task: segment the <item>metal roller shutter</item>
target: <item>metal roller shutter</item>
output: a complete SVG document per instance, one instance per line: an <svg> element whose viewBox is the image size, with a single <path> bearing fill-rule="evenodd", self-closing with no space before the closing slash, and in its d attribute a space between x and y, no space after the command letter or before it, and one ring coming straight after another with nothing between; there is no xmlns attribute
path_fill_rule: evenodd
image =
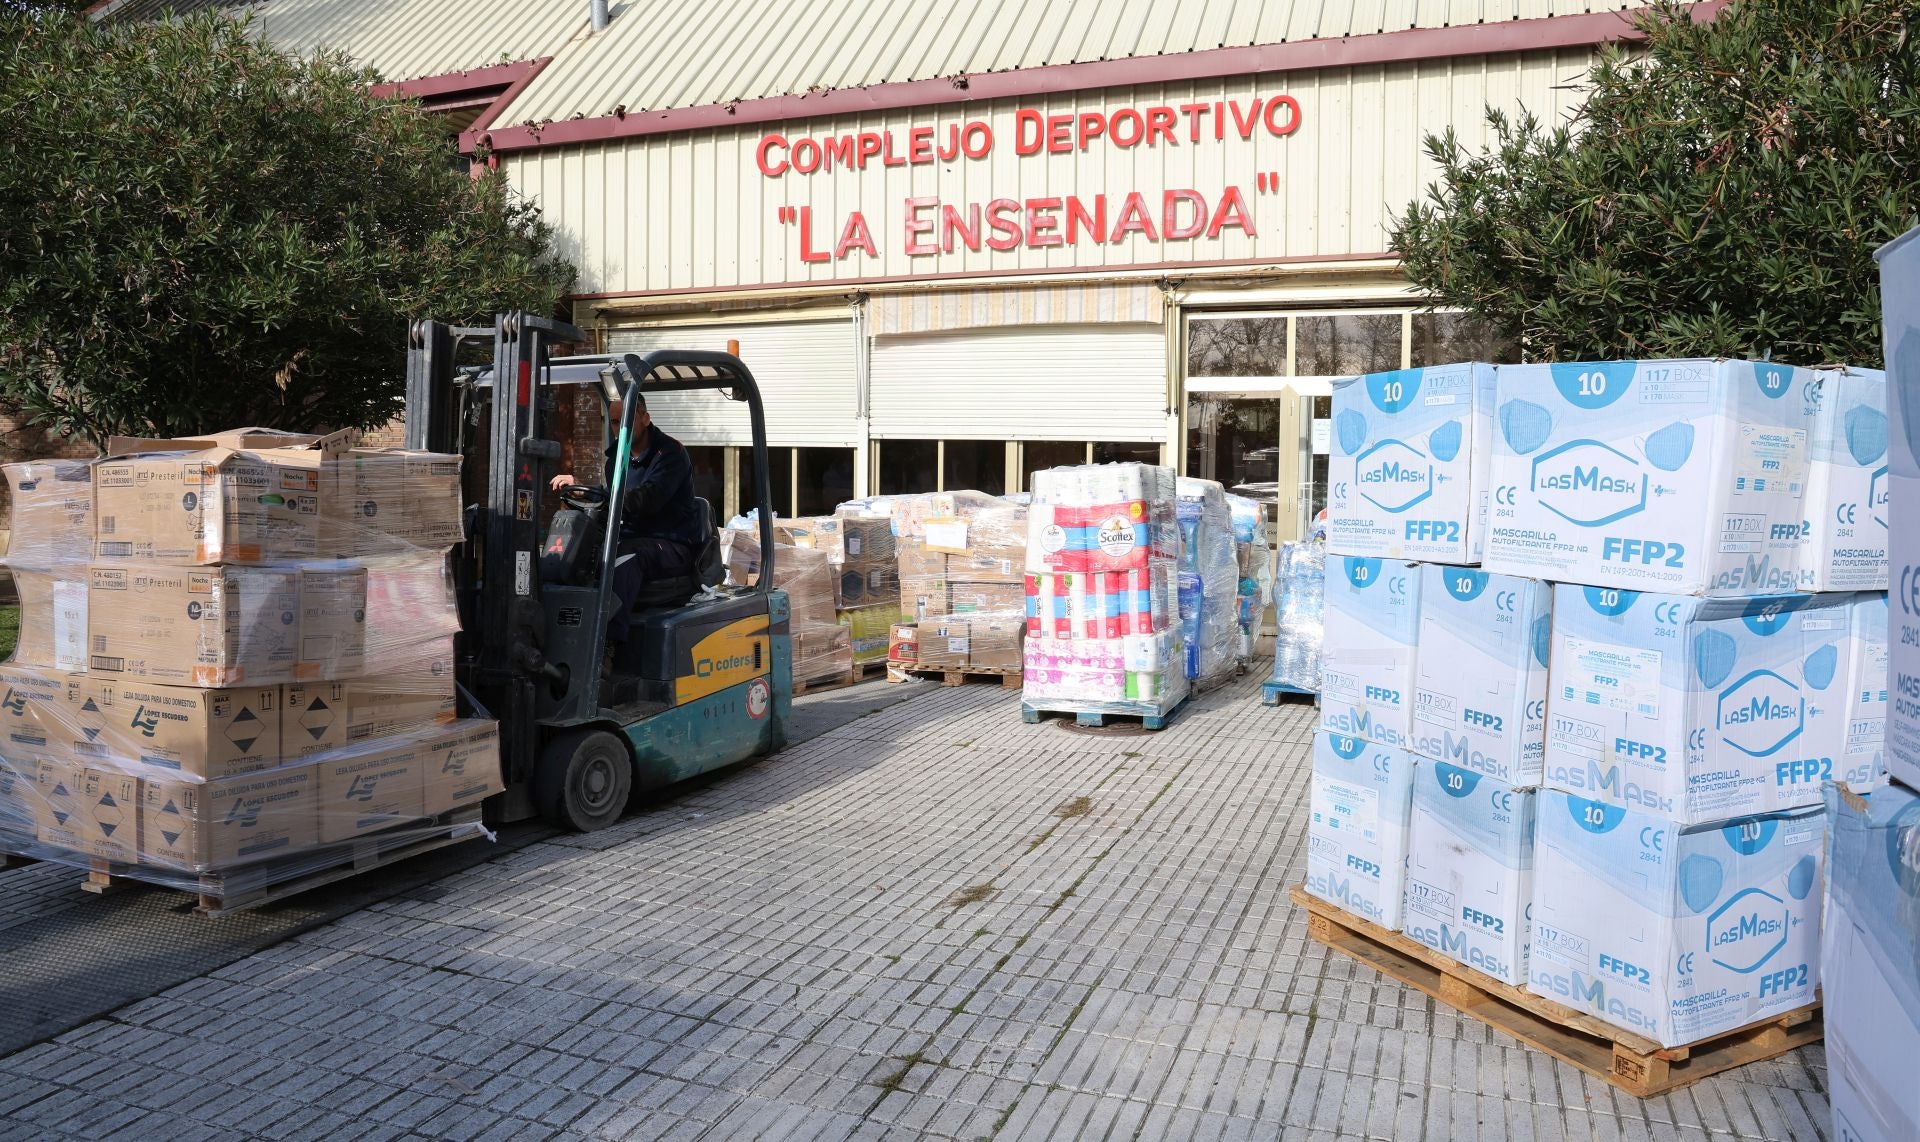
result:
<svg viewBox="0 0 1920 1142"><path fill-rule="evenodd" d="M857 417L856 345L851 319L616 329L608 331L608 351L643 353L660 347L724 351L729 340L739 341L741 359L750 367L763 395L770 445L852 447L860 445ZM688 445L751 445L751 435L746 405L710 392L659 394L649 399L649 412L666 432Z"/></svg>
<svg viewBox="0 0 1920 1142"><path fill-rule="evenodd" d="M1090 324L1008 327L875 338L870 367L870 432L873 437L909 438L1073 440L1164 442L1167 436L1166 341L1162 325Z"/></svg>

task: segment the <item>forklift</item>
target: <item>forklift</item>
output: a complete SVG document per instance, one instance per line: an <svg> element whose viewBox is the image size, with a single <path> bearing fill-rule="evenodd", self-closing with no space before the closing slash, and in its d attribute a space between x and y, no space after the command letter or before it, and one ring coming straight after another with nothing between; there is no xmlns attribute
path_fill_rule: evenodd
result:
<svg viewBox="0 0 1920 1142"><path fill-rule="evenodd" d="M409 449L460 454L468 470L485 472L485 493L467 497L465 540L451 555L463 629L456 642L456 673L465 713L499 721L504 793L488 801L488 818L503 823L537 816L561 828L592 832L618 820L634 796L782 749L792 697L789 609L785 594L773 589L772 511L763 402L749 368L732 353L664 349L644 354L552 357L554 346L588 343L587 335L570 324L524 313L498 314L491 328L416 321L409 332L404 438ZM749 408L761 563L755 587L725 586L712 506L698 499L706 536L691 575L645 583L631 615L630 637L608 660L607 617L615 605L610 571L618 556L637 402L626 397L710 389ZM564 451L546 431L560 386L584 386L601 397L603 452L611 460L609 486L569 485L544 531L539 506ZM458 364L479 354L491 341L491 363Z"/></svg>

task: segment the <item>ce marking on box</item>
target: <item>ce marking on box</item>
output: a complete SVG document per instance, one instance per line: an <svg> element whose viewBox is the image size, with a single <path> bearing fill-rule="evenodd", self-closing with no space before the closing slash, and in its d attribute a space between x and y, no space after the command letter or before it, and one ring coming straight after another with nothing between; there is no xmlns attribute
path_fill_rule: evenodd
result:
<svg viewBox="0 0 1920 1142"><path fill-rule="evenodd" d="M520 489L516 491L514 515L517 520L532 520L534 511L534 496L530 490Z"/></svg>

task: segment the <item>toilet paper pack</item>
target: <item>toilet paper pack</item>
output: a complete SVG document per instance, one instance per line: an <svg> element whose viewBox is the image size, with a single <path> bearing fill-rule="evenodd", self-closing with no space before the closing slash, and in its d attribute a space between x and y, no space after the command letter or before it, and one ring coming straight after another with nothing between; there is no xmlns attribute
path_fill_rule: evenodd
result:
<svg viewBox="0 0 1920 1142"><path fill-rule="evenodd" d="M1418 564L1354 556L1328 557L1323 600L1324 620L1320 727L1325 730L1402 748L1410 743L1422 577Z"/></svg>
<svg viewBox="0 0 1920 1142"><path fill-rule="evenodd" d="M1836 760L1834 779L1859 792L1867 792L1885 772L1886 725L1889 696L1889 598L1883 591L1857 594L1850 613L1846 734L1842 757Z"/></svg>
<svg viewBox="0 0 1920 1142"><path fill-rule="evenodd" d="M1379 745L1356 737L1322 732L1315 734L1311 782L1306 891L1388 929L1400 929L1405 882L1406 846L1416 761L1403 750Z"/></svg>
<svg viewBox="0 0 1920 1142"><path fill-rule="evenodd" d="M1412 749L1419 756L1449 762L1521 787L1541 783L1551 631L1552 587L1545 582L1470 568L1429 564L1422 567L1418 634L1417 675L1412 724Z"/></svg>
<svg viewBox="0 0 1920 1142"><path fill-rule="evenodd" d="M1707 599L1562 584L1555 591L1544 783L1569 792L1694 823L1820 803L1820 784L1837 776L1847 730L1846 662L1851 634L1852 594L1788 595L1749 599Z"/></svg>
<svg viewBox="0 0 1920 1142"><path fill-rule="evenodd" d="M1409 829L1407 879L1403 930L1412 938L1479 971L1518 987L1526 984L1537 789L1521 788L1451 764L1418 759Z"/></svg>
<svg viewBox="0 0 1920 1142"><path fill-rule="evenodd" d="M1662 360L1500 366L1497 371L1497 405L1491 477L1490 523L1483 562L1490 570L1582 584L1688 594L1753 595L1794 589L1814 410L1812 372L1770 362Z"/></svg>
<svg viewBox="0 0 1920 1142"><path fill-rule="evenodd" d="M1494 366L1482 363L1463 363L1366 375L1335 383L1332 398L1333 436L1328 478L1328 547L1332 553L1472 564L1480 561L1487 519L1487 489L1493 430Z"/></svg>
<svg viewBox="0 0 1920 1142"><path fill-rule="evenodd" d="M1817 403L1809 447L1809 471L1801 538L1797 588L1804 591L1883 590L1887 587L1888 492L1886 374L1875 369L1846 368L1815 371L1816 383L1810 391Z"/></svg>
<svg viewBox="0 0 1920 1142"><path fill-rule="evenodd" d="M1812 1003L1820 983L1819 940L1825 810L1820 806L1687 828L1667 818L1546 789L1538 806L1529 973L1529 990L1671 1047L1689 1043Z"/></svg>
<svg viewBox="0 0 1920 1142"><path fill-rule="evenodd" d="M1920 793L1886 783L1865 798L1830 787L1827 800L1831 833L1828 896L1821 951L1826 1054L1836 1138L1872 1142L1903 1142L1920 1136L1920 1083L1914 1082L1914 1060L1920 1057Z"/></svg>

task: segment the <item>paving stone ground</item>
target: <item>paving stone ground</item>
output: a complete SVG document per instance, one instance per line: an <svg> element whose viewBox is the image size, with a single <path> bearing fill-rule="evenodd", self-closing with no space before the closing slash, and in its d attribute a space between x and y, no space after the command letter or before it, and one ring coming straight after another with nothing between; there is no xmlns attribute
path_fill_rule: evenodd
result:
<svg viewBox="0 0 1920 1142"><path fill-rule="evenodd" d="M1199 698L1159 735L1099 736L1019 723L1017 695L986 687L930 690L591 836L555 837L372 906L0 1060L0 1138L434 1138L1475 1139L1826 1139L1825 1057L1814 1047L1642 1103L1311 943L1285 889L1302 877L1311 710L1259 707L1248 679Z"/></svg>

